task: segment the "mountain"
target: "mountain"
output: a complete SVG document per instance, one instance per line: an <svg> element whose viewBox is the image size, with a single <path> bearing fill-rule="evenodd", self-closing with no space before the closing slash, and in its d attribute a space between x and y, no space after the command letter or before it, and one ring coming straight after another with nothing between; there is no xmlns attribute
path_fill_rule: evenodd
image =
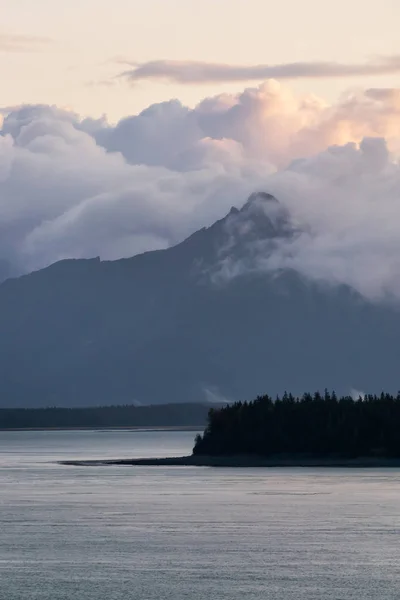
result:
<svg viewBox="0 0 400 600"><path fill-rule="evenodd" d="M158 403L251 398L260 393L277 394L286 390L296 393L327 387L346 394L353 388L366 391L395 390L400 387L399 364L400 315L394 308L371 304L347 287L325 288L304 279L291 270L265 274L252 269L255 252L272 253L275 245L297 234L285 211L276 199L266 193L252 196L241 210L232 209L227 216L210 227L202 229L175 247L116 261L84 260L66 260L34 273L0 284L0 406L75 406L131 403Z"/></svg>
<svg viewBox="0 0 400 600"><path fill-rule="evenodd" d="M18 276L20 273L10 265L7 261L1 260L0 261L0 284L4 281L9 278Z"/></svg>

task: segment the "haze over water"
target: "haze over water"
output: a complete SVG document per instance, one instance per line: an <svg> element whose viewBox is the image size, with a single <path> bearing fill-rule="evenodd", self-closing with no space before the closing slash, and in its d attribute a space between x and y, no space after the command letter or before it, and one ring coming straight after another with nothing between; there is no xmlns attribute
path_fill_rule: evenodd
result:
<svg viewBox="0 0 400 600"><path fill-rule="evenodd" d="M190 453L195 432L71 431L49 432L0 432L0 564L1 598L8 600L112 600L211 599L341 600L398 599L400 584L400 562L398 556L400 525L400 470L268 469L237 469L137 467L67 467L56 464L59 459L182 455Z"/></svg>

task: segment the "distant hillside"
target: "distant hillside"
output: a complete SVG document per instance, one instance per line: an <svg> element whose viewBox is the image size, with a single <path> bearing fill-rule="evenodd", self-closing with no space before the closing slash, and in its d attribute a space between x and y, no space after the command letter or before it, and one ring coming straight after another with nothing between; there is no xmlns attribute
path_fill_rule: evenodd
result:
<svg viewBox="0 0 400 600"><path fill-rule="evenodd" d="M70 409L66 408L20 409L0 409L0 429L22 429L31 428L35 429L60 428L112 428L135 427L203 427L206 423L210 405L191 403L184 404L174 404L143 406L112 406Z"/></svg>
<svg viewBox="0 0 400 600"><path fill-rule="evenodd" d="M14 269L12 267L7 261L1 260L0 261L0 283L11 277L15 277L19 275L21 273L19 273Z"/></svg>
<svg viewBox="0 0 400 600"><path fill-rule="evenodd" d="M392 308L370 304L346 287L324 288L303 279L292 271L280 271L270 275L253 272L246 268L249 252L262 240L264 253L272 252L275 244L294 234L284 210L273 197L263 194L251 198L241 211L234 209L223 219L209 228L202 229L176 247L112 262L102 262L98 259L61 261L43 270L0 284L0 406L76 406L141 403L202 402L207 399L236 400L254 396L267 388L272 395L287 389L299 394L303 389L335 389L339 393L347 393L353 388L380 392L382 388L396 391L399 386L400 338L400 314Z"/></svg>

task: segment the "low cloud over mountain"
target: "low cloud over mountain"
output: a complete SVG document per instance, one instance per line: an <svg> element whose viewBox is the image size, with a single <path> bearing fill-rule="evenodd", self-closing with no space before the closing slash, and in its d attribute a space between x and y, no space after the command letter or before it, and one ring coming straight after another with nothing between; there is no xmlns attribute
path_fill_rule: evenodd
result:
<svg viewBox="0 0 400 600"><path fill-rule="evenodd" d="M400 294L400 169L397 157L400 149L400 92L394 89L373 89L348 95L333 107L313 96L297 98L288 89L272 81L239 94L210 97L191 110L176 100L151 106L139 115L128 117L111 126L106 120L82 119L73 113L50 106L26 106L5 109L0 141L0 258L7 272L19 273L41 268L59 259L99 256L103 259L114 259L172 245L201 227L209 225L229 211L231 206L240 207L251 192L266 191L276 196L299 235L281 241L270 256L260 244L247 262L224 271L227 278L244 268L268 272L288 266L311 278L331 284L346 283L373 300Z"/></svg>

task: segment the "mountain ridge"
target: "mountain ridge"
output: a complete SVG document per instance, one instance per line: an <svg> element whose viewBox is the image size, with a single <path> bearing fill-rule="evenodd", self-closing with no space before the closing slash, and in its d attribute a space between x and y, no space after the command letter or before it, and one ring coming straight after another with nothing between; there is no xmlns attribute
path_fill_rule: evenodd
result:
<svg viewBox="0 0 400 600"><path fill-rule="evenodd" d="M213 278L225 262L245 259L250 248L261 239L264 252L273 251L275 240L297 235L287 213L274 197L257 193L239 210L235 209L209 227L201 229L176 246L115 261L102 261L98 258L65 260L17 279L10 279L0 284L0 406L78 406L140 402L146 404L190 401L201 402L209 395L229 400L244 399L262 393L302 392L306 389L334 389L348 394L350 388L379 392L382 388L397 391L398 340L400 335L399 312L391 307L373 305L346 286L328 288L305 279L295 272L287 270L266 273L243 270L234 276Z"/></svg>

